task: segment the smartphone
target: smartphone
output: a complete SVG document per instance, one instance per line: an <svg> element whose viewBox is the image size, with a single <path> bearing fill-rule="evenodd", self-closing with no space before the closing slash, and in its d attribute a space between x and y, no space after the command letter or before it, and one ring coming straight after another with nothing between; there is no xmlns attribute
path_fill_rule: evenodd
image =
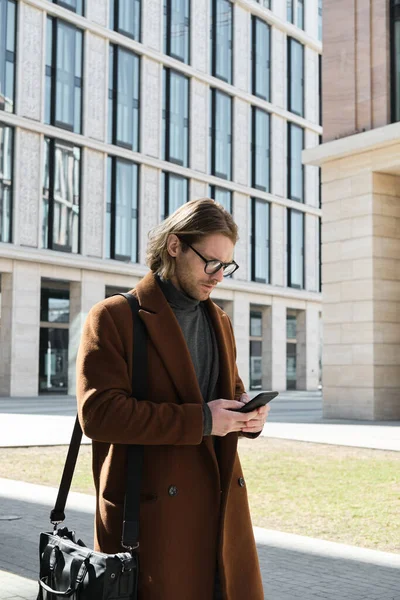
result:
<svg viewBox="0 0 400 600"><path fill-rule="evenodd" d="M280 393L272 390L268 392L261 392L247 403L241 408L237 410L237 412L246 413L250 412L267 404Z"/></svg>

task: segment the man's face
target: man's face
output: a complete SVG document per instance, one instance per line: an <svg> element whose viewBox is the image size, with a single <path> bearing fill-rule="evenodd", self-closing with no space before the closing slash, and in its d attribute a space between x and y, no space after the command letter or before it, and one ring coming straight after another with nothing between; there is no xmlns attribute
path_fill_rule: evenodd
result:
<svg viewBox="0 0 400 600"><path fill-rule="evenodd" d="M215 286L223 280L223 270L222 268L214 274L206 274L204 270L205 266L205 262L190 248L186 247L183 252L181 243L177 237L173 234L169 237L168 244L168 251L170 255L175 257L176 265L176 270L174 275L171 280L175 287L189 296L197 300L202 301L206 300L210 295ZM212 234L193 244L193 248L201 254L206 260L218 260L227 263L233 261L234 244L229 238L221 234Z"/></svg>

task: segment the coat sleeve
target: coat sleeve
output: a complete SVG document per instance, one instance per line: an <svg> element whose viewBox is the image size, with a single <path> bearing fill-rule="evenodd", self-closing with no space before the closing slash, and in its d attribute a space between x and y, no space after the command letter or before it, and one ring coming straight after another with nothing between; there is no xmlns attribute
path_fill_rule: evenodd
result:
<svg viewBox="0 0 400 600"><path fill-rule="evenodd" d="M132 395L132 386L126 360L122 337L110 313L104 304L100 303L91 309L84 326L77 361L77 396L79 420L84 434L93 440L116 444L171 445L196 445L201 443L203 435L203 414L201 405L195 404L154 403L149 400L136 400Z"/></svg>

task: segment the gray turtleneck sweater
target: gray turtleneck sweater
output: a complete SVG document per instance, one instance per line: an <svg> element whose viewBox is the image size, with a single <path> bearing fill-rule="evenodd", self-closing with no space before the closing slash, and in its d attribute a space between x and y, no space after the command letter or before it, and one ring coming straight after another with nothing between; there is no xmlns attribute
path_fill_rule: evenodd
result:
<svg viewBox="0 0 400 600"><path fill-rule="evenodd" d="M190 297L178 290L171 281L164 280L158 277L158 282L169 304L175 315L184 335L192 360L204 402L203 410L204 416L204 435L210 435L212 430L212 414L206 403L217 398L217 386L219 367L218 347L215 335L205 304Z"/></svg>

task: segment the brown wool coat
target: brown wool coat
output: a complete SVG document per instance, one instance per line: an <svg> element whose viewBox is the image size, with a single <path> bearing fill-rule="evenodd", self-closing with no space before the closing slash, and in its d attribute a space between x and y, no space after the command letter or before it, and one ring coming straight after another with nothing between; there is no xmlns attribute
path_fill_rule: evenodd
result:
<svg viewBox="0 0 400 600"><path fill-rule="evenodd" d="M93 471L97 494L95 548L107 553L120 552L121 529L125 481L126 445L132 443L145 445L140 516L140 600L212 600L216 557L225 600L260 600L264 598L245 485L237 452L238 435L233 433L219 439L218 462L211 437L203 437L202 398L189 352L179 325L153 275L149 273L134 289L141 307L140 315L148 330L148 401L136 401L132 394L132 319L129 305L122 296L114 296L92 307L85 324L77 362L78 385L77 390L79 417L84 433L93 440ZM228 399L239 398L244 389L236 368L234 336L229 318L209 299L207 305L216 334L220 358L219 396ZM176 486L178 493L172 497L168 492L170 486Z"/></svg>

